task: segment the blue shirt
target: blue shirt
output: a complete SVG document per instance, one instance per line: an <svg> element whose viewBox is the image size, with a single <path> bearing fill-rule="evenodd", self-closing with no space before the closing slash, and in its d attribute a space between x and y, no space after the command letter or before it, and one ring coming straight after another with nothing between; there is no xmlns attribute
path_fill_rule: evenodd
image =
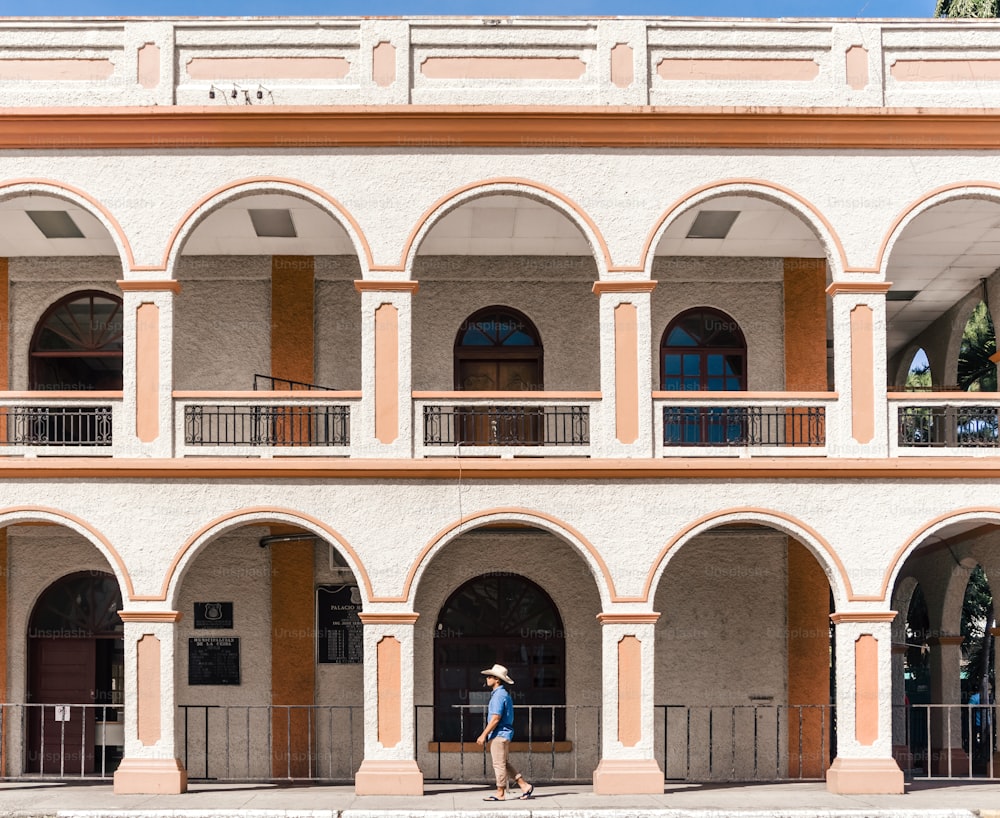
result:
<svg viewBox="0 0 1000 818"><path fill-rule="evenodd" d="M511 696L502 685L498 685L492 692L488 708L488 719L495 715L500 715L500 720L497 726L487 735L487 741L498 737L511 741L513 737L513 704Z"/></svg>

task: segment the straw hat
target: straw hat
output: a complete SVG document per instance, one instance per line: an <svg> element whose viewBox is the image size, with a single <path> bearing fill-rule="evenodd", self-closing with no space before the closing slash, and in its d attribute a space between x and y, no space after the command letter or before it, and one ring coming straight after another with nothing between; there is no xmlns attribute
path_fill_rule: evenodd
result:
<svg viewBox="0 0 1000 818"><path fill-rule="evenodd" d="M494 664L493 668L481 671L481 674L485 676L492 676L497 678L508 684L514 685L513 680L509 677L507 668L498 664Z"/></svg>

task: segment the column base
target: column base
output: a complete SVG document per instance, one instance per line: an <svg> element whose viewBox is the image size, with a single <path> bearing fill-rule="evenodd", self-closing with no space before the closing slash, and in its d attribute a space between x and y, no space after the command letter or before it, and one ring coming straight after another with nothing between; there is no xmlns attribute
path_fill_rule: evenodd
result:
<svg viewBox="0 0 1000 818"><path fill-rule="evenodd" d="M595 794L604 795L647 794L663 794L665 786L664 774L654 759L612 760L602 758L593 776L593 790Z"/></svg>
<svg viewBox="0 0 1000 818"><path fill-rule="evenodd" d="M114 775L113 790L115 794L178 794L187 792L187 772L177 759L124 758Z"/></svg>
<svg viewBox="0 0 1000 818"><path fill-rule="evenodd" d="M395 761L385 760L364 760L355 777L355 791L357 795L423 795L423 776L414 760Z"/></svg>
<svg viewBox="0 0 1000 818"><path fill-rule="evenodd" d="M953 747L949 748L931 748L931 771L934 776L958 776L965 777L970 775L970 757L961 747Z"/></svg>
<svg viewBox="0 0 1000 818"><path fill-rule="evenodd" d="M896 762L890 758L838 758L834 759L826 777L828 791L840 794L904 794L904 775Z"/></svg>
<svg viewBox="0 0 1000 818"><path fill-rule="evenodd" d="M914 764L913 755L909 745L894 745L892 749L892 757L904 772L913 770Z"/></svg>

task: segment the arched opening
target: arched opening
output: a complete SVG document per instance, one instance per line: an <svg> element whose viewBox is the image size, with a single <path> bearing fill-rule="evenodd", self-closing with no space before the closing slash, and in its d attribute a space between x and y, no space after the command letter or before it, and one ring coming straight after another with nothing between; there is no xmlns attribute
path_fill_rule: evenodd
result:
<svg viewBox="0 0 1000 818"><path fill-rule="evenodd" d="M927 353L923 348L919 348L914 354L907 370L905 385L906 391L931 391L933 384L933 375Z"/></svg>
<svg viewBox="0 0 1000 818"><path fill-rule="evenodd" d="M543 348L539 332L531 321L521 312L507 306L491 306L476 312L463 322L456 336L454 347L454 378L456 391L494 392L543 391ZM456 408L455 427L458 441L466 445L528 444L542 442L544 429L544 410L540 407L508 406L478 406Z"/></svg>
<svg viewBox="0 0 1000 818"><path fill-rule="evenodd" d="M46 311L37 324L31 342L29 354L29 389L36 390L76 391L81 390L116 391L122 389L123 347L122 299L99 291L80 291L59 300Z"/></svg>
<svg viewBox="0 0 1000 818"><path fill-rule="evenodd" d="M123 601L115 576L100 571L68 574L49 586L34 605L28 627L28 728L26 768L28 772L74 774L105 773L117 765L124 742L122 712L124 673L123 623L118 615Z"/></svg>
<svg viewBox="0 0 1000 818"><path fill-rule="evenodd" d="M507 667L516 684L509 689L515 701L515 740L559 741L565 739L566 669L565 635L561 616L549 595L535 583L517 574L491 573L467 581L447 599L437 618L434 642L434 693L436 741L474 741L481 730L490 693L484 688L481 670L498 663Z"/></svg>
<svg viewBox="0 0 1000 818"><path fill-rule="evenodd" d="M960 347L958 365L958 385L961 390L973 392L997 392L997 365L991 358L996 355L996 340L993 322L988 307L984 301L979 301L965 324Z"/></svg>
<svg viewBox="0 0 1000 818"><path fill-rule="evenodd" d="M724 312L708 307L699 307L682 312L670 322L662 336L660 348L660 385L664 391L745 391L747 382L747 350L745 337L738 323ZM747 437L746 410L723 407L683 407L668 413L664 419L664 441L669 445L742 443Z"/></svg>

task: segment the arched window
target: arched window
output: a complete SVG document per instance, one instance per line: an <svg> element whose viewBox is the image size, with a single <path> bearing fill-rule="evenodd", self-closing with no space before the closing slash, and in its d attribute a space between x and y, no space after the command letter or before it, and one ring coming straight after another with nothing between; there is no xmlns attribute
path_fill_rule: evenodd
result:
<svg viewBox="0 0 1000 818"><path fill-rule="evenodd" d="M114 576L103 572L85 572L65 576L48 587L40 596L31 613L28 632L28 736L28 771L44 773L87 773L101 768L114 769L123 752L122 712L124 673L123 623L118 614L122 607L120 589ZM34 707L45 704L71 705L67 721L56 721L54 708ZM82 709L72 705L89 705Z"/></svg>
<svg viewBox="0 0 1000 818"><path fill-rule="evenodd" d="M542 345L538 331L530 320L522 313L509 307L493 306L476 312L463 322L456 337L454 349L454 378L456 390L473 391L539 391L543 390L542 371Z"/></svg>
<svg viewBox="0 0 1000 818"><path fill-rule="evenodd" d="M721 311L703 307L685 311L674 318L664 333L661 344L661 389L669 391L746 391L746 343L742 332L736 321Z"/></svg>
<svg viewBox="0 0 1000 818"><path fill-rule="evenodd" d="M744 391L747 387L746 342L738 323L725 313L711 308L701 307L682 312L671 321L662 337L660 352L660 388L667 391ZM747 414L745 408L703 407L664 408L664 445L739 445L748 441Z"/></svg>
<svg viewBox="0 0 1000 818"><path fill-rule="evenodd" d="M529 736L529 715L527 705L537 705L530 719L532 740L562 740L565 735L565 636L561 618L552 600L542 588L524 577L511 574L492 574L478 577L467 582L451 595L440 611L434 638L435 688L435 733L438 741L475 741L485 722L485 705L490 698L480 671L497 663L507 667L515 684L508 688L515 700L515 741L527 741Z"/></svg>
<svg viewBox="0 0 1000 818"><path fill-rule="evenodd" d="M52 305L36 325L29 352L29 377L31 389L47 389L65 391L84 390L116 391L122 389L123 343L122 300L116 297L99 291L85 291L71 294Z"/></svg>

